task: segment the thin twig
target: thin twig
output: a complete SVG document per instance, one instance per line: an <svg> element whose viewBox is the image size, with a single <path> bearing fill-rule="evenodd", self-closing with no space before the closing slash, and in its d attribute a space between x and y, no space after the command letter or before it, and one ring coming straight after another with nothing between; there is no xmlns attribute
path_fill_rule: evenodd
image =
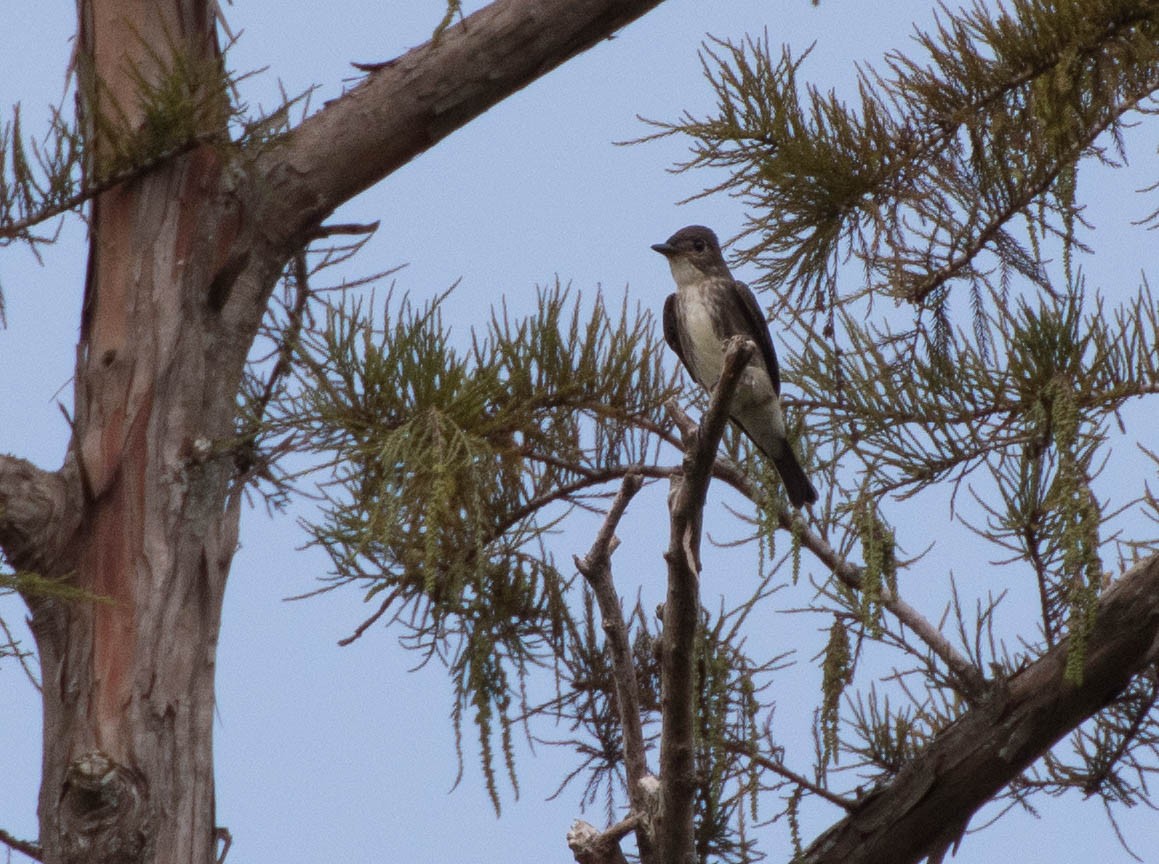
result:
<svg viewBox="0 0 1159 864"><path fill-rule="evenodd" d="M216 860L216 864L223 864L227 856L232 844L232 835L228 828L219 826L215 830L215 839L221 843L221 849Z"/></svg>
<svg viewBox="0 0 1159 864"><path fill-rule="evenodd" d="M339 640L337 644L343 647L348 646L359 638L388 611L390 607L401 592L401 588L396 586L382 602L377 610L357 627L351 635Z"/></svg>
<svg viewBox="0 0 1159 864"><path fill-rule="evenodd" d="M290 264L296 291L293 306L289 309L286 325L277 339L276 360L260 394L253 400L252 415L248 429L241 433L235 451L235 459L238 475L227 505L232 511L240 507L241 495L255 479L269 480L278 488L285 489L289 484L275 477L270 468L279 455L289 449L294 442L294 435L285 438L281 447L267 448L263 454L258 452L257 441L261 431L263 419L282 381L293 370L293 361L305 323L308 304L312 294L309 283L309 270L306 250L302 247L293 256Z"/></svg>
<svg viewBox="0 0 1159 864"><path fill-rule="evenodd" d="M31 683L37 691L42 691L42 686L35 673L28 662L27 658L31 652L20 651L13 633L6 622L0 617L0 629L2 629L8 645Z"/></svg>
<svg viewBox="0 0 1159 864"><path fill-rule="evenodd" d="M848 812L853 810L857 802L844 798L813 782L782 764L760 753L751 745L746 742L725 742L724 749L728 752L744 756L798 786L840 807Z"/></svg>
<svg viewBox="0 0 1159 864"><path fill-rule="evenodd" d="M291 264L296 292L294 303L288 314L288 320L280 338L277 353L277 359L262 392L255 402L254 416L255 426L259 424L274 395L281 380L288 374L292 367L292 361L304 324L306 307L311 296L306 251L303 249L294 254Z"/></svg>
<svg viewBox="0 0 1159 864"><path fill-rule="evenodd" d="M312 240L337 235L367 235L375 233L380 225L380 220L369 223L341 223L320 225L312 234Z"/></svg>

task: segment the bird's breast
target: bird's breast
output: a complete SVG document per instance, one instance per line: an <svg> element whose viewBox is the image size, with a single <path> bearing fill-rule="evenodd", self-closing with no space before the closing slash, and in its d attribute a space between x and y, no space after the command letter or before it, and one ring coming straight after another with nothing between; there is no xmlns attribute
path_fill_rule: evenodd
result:
<svg viewBox="0 0 1159 864"><path fill-rule="evenodd" d="M690 359L695 377L699 383L707 388L713 387L720 376L723 366L723 339L716 326L717 312L704 292L690 291L681 296L682 314L686 342L685 353Z"/></svg>

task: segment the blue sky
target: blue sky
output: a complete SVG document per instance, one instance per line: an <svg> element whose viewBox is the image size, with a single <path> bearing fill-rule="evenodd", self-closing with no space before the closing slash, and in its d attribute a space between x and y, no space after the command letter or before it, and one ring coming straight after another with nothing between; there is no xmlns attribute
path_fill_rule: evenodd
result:
<svg viewBox="0 0 1159 864"><path fill-rule="evenodd" d="M913 23L930 24L931 4L915 2L868 4L844 0L713 3L670 0L653 13L499 105L339 211L336 221L381 221L381 229L348 272L351 277L404 264L397 286L422 299L463 280L443 316L463 339L500 295L515 314L535 303L536 287L560 279L585 292L623 293L657 311L671 286L666 266L648 247L685 223L709 223L725 238L743 226L742 204L720 196L681 207L676 203L714 181L707 175L673 175L667 169L686 154L678 139L625 148L614 144L647 133L636 115L672 120L685 110L704 115L712 105L696 51L706 33L734 38L762 32L799 52L816 43L803 75L823 88L849 88L858 61L878 62L887 48L910 48ZM262 509L247 511L227 596L218 660L217 820L234 834L229 862L518 861L570 860L563 834L577 815L601 824L600 808L582 815L574 792L546 801L571 763L563 750L541 746L520 752L521 797L505 796L503 818L496 819L481 784L468 727L465 770L458 788L449 683L439 667L409 671L414 661L380 628L346 649L335 646L368 612L354 592L333 592L310 602L282 602L317 586L327 562L297 548L305 540L291 515L271 518ZM0 279L7 305L8 329L0 331L0 448L53 468L62 459L68 432L55 402L67 402L84 267L84 227L74 218L39 266L24 249L0 249ZM243 98L252 105L277 105L279 80L289 94L317 84L314 105L339 94L354 61L386 60L426 40L443 11L436 0L382 4L337 0L326 4L243 2L225 8L231 28L241 35L229 58L234 71L266 70L242 83ZM1021 862L1129 861L1098 805L1074 798L1038 801L1040 821L1018 813L967 839L955 860L972 864L1014 856ZM0 109L22 101L27 126L62 95L74 3L7 0L0 44ZM0 667L0 827L22 837L35 837L40 715L35 694L10 662ZM1131 293L1146 262L1130 254L1129 223L1155 206L1129 192L1154 180L1153 170L1127 179L1100 173L1093 211L1109 225L1094 240L1111 248L1082 263L1111 297ZM624 594L642 585L647 609L663 596L663 494L651 493L633 507L615 563ZM979 596L1011 586L959 529L926 563L912 601L936 619L951 568ZM796 670L778 682L779 721L803 734L817 696L815 662L803 646ZM909 510L901 535L920 548L951 521L945 501L932 500L919 519ZM1148 811L1122 815L1126 838L1145 855L1159 843L1159 818ZM770 638L808 646L821 623L781 615L769 623ZM713 550L706 562L706 603L712 599L711 572L742 580L753 559ZM560 540L561 555L588 549L591 520L573 525ZM772 827L766 847L772 861L789 858L781 826ZM831 810L806 811L809 838L835 818ZM0 602L0 614L15 624L23 611L12 599ZM1153 144L1134 153L1141 163L1154 165ZM785 609L809 602L806 594L783 601Z"/></svg>

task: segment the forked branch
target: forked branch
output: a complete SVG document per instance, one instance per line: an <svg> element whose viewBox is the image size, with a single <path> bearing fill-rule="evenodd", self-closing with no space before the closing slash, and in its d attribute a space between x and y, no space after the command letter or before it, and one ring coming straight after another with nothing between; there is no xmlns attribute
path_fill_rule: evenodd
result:
<svg viewBox="0 0 1159 864"><path fill-rule="evenodd" d="M625 478L591 549L584 558L575 557L576 568L591 587L599 608L608 651L611 657L616 689L630 799L633 816L637 817L648 810L643 782L648 773L637 680L627 627L611 573L611 556L619 542L615 535L615 530L629 503L642 486L643 480L639 474L629 474ZM609 848L608 831L584 846L590 859L583 858L576 852L577 861L603 861L613 854ZM655 859L648 829L637 833L637 842L642 861L648 864ZM615 852L619 853L618 838L615 838ZM592 849L603 850L598 856Z"/></svg>

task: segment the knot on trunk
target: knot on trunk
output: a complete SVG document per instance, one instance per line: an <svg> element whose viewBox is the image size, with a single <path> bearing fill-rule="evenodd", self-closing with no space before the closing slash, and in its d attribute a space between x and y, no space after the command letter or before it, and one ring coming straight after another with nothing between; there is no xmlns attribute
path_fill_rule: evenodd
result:
<svg viewBox="0 0 1159 864"><path fill-rule="evenodd" d="M116 763L104 753L93 750L75 759L69 767L62 791L60 810L61 819L62 861L71 864L132 864L145 859L148 818L148 804L145 783L139 772Z"/></svg>

